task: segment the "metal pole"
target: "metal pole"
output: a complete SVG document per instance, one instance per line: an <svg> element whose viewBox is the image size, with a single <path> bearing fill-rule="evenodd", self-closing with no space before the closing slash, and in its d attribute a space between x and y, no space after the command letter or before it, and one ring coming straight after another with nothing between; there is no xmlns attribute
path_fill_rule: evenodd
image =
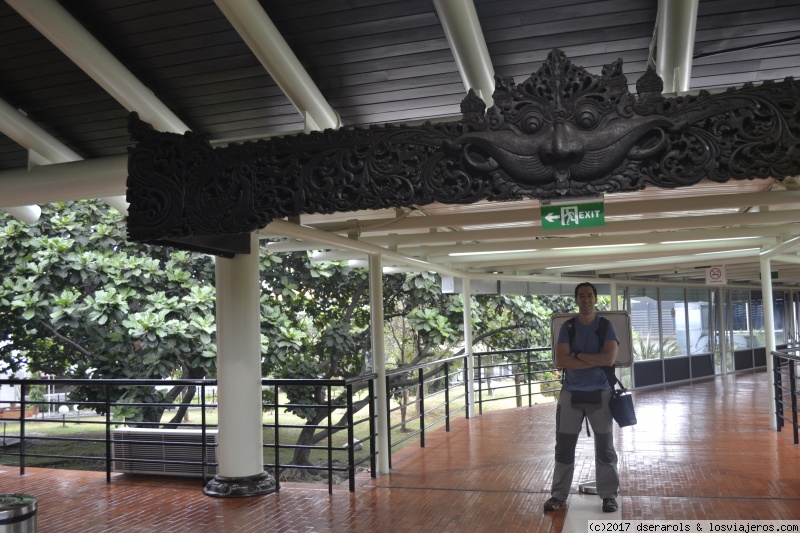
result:
<svg viewBox="0 0 800 533"><path fill-rule="evenodd" d="M462 280L463 315L464 323L464 337L468 387L467 390L467 417L471 419L474 415L474 409L475 405L474 392L475 389L474 378L473 343L472 332L471 309L471 284L469 278L465 277Z"/></svg>

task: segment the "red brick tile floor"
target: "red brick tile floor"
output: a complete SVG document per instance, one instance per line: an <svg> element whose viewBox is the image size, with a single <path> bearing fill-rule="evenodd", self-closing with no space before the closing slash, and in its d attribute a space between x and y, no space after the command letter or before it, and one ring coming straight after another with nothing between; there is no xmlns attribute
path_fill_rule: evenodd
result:
<svg viewBox="0 0 800 533"><path fill-rule="evenodd" d="M376 478L360 477L355 494L338 486L330 496L326 487L284 483L279 493L246 499L220 499L203 496L200 481L115 474L109 484L103 473L28 468L23 477L15 467L0 470L0 493L28 493L39 498L39 532L318 532L522 532L561 532L566 511L543 513L542 504L547 499L553 463L554 429L554 404L544 404L487 413L469 420L461 418L453 422L449 433L441 429L427 436L424 450L414 445L394 454L392 473ZM621 478L622 518L627 519L800 519L800 446L793 444L790 430L770 431L767 377L764 371L741 373L697 383L635 392L638 426L615 430ZM592 440L584 435L579 440L574 491L579 480L593 479Z"/></svg>

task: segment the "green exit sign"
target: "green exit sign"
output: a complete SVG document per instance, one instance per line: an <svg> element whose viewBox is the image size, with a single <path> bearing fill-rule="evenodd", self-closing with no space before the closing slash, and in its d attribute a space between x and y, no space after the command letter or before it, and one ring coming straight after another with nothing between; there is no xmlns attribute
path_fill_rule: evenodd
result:
<svg viewBox="0 0 800 533"><path fill-rule="evenodd" d="M601 202L593 202L570 205L550 205L541 207L541 221L543 230L573 229L580 228L602 226L605 224L604 213L604 204Z"/></svg>

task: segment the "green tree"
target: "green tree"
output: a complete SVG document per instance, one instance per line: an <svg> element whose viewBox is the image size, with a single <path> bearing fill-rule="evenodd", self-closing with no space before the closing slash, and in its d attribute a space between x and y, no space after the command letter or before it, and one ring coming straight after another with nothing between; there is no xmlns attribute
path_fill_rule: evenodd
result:
<svg viewBox="0 0 800 533"><path fill-rule="evenodd" d="M213 260L206 256L127 243L123 216L94 200L43 205L41 220L32 226L0 213L0 281L0 342L0 370L18 371L24 363L30 370L74 378L166 378L177 374L187 378L201 378L215 372L215 342ZM147 401L172 402L184 391L180 386L165 392L152 388L117 389L112 400L128 404ZM164 409L142 409L134 406L117 408L115 418L131 423L160 421ZM104 401L104 390L94 387L82 387L73 394L75 401ZM189 390L171 423L181 421L194 390Z"/></svg>

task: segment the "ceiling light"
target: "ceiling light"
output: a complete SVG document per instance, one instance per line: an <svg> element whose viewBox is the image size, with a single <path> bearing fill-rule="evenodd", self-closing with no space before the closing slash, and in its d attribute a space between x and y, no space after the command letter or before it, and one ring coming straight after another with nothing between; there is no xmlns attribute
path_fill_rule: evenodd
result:
<svg viewBox="0 0 800 533"><path fill-rule="evenodd" d="M623 247L642 246L647 243L629 243L627 244L618 244L600 245L588 246L566 247L556 247L552 250L588 250L593 249L614 248Z"/></svg>
<svg viewBox="0 0 800 533"><path fill-rule="evenodd" d="M696 256L701 256L719 254L723 254L742 253L747 252L760 251L760 248L747 248L749 249L729 250L709 252L697 253L699 254L692 254Z"/></svg>
<svg viewBox="0 0 800 533"><path fill-rule="evenodd" d="M518 253L533 252L538 250L536 249L522 249L523 250L493 251L469 252L465 252L451 253L447 256L465 256L497 254Z"/></svg>
<svg viewBox="0 0 800 533"><path fill-rule="evenodd" d="M659 244L680 244L691 243L714 242L725 241L725 242L737 240L752 239L761 238L756 236L748 236L744 237L721 238L709 239L684 240L672 241L663 241Z"/></svg>

